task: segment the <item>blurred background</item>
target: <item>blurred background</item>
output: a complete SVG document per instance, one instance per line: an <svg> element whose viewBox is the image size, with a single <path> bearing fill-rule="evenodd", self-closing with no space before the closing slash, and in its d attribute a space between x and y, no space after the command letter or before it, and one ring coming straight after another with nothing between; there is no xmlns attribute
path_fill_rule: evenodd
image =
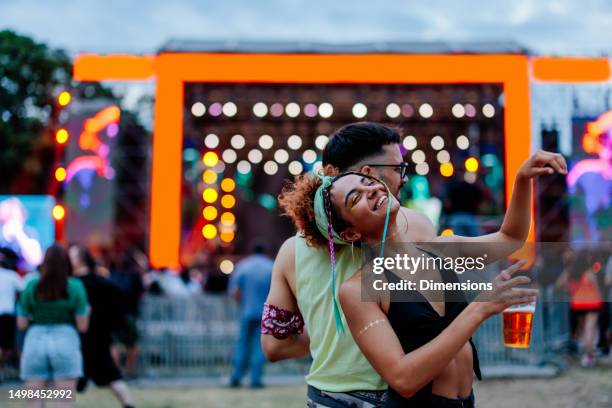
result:
<svg viewBox="0 0 612 408"><path fill-rule="evenodd" d="M15 303L19 292L40 266L45 250L55 242L86 248L93 256L97 273L118 289L123 307L119 318L132 322L128 337L113 336L113 356L129 382L138 406L206 406L304 406L307 360L268 364L264 381L269 387L248 398L249 391L220 388L227 385L238 328L238 306L227 291L234 269L250 252L253 241L265 239L267 256L273 258L283 241L295 233L289 220L280 216L276 198L286 180L320 167L321 153L334 130L350 122L366 120L397 126L402 132L402 153L410 165L409 180L400 192L403 205L425 212L441 234L479 235L499 229L506 207L506 148L514 142L506 137L504 87L497 83L411 84L316 84L244 82L184 82L182 92L182 134L163 134L181 141L180 192L180 234L176 262L151 262L151 203L153 150L158 84L155 75L143 80L90 81L73 79L73 63L86 54L162 57L166 54L448 54L609 57L612 47L612 3L605 1L432 1L413 5L405 2L302 1L216 2L211 1L55 2L6 0L0 4L0 245L7 250L2 267L16 272L21 283L13 290L1 279L0 288ZM567 159L571 175L539 178L535 186L535 240L543 242L567 242L566 260L588 252L586 269L593 270L606 300L612 281L609 245L612 235L612 84L609 77L598 81L540 81L530 76L530 148L561 152ZM579 368L575 320L566 301L537 308L534 338L529 351L503 349L499 320L487 321L476 337L488 380L477 386L484 406L609 406L612 402L612 374L609 362L609 303L602 307L597 328L597 351L602 359L596 367ZM24 335L15 330L14 342L0 354L0 388L18 385L18 362ZM555 279L564 267L536 262L532 268L544 289L565 292ZM119 406L94 386L76 402L84 406ZM15 315L10 306L0 314Z"/></svg>

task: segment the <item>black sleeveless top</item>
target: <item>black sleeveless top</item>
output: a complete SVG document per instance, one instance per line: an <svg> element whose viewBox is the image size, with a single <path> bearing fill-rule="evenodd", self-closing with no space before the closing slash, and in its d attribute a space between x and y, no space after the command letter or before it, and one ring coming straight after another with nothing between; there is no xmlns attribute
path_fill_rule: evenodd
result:
<svg viewBox="0 0 612 408"><path fill-rule="evenodd" d="M445 300L445 316L440 316L423 295L415 290L408 294L391 292L390 302L387 317L402 346L404 352L408 353L428 343L440 334L465 308L468 304L466 300L460 301L451 301ZM389 387L386 407L417 407L426 406L427 397L431 395L432 381L409 399L403 397ZM481 375L477 351L471 339L470 340L473 357L473 369L477 378L481 381ZM440 269L441 277L443 282L460 282L453 270ZM399 282L401 278L389 271L385 270L385 276L388 282ZM449 298L445 291L445 299ZM454 294L453 299L458 298Z"/></svg>

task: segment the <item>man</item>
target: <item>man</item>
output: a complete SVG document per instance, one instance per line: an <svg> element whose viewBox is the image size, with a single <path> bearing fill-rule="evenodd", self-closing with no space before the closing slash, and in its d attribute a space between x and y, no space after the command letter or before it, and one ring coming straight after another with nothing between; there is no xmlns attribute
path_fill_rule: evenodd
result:
<svg viewBox="0 0 612 408"><path fill-rule="evenodd" d="M252 254L238 263L229 281L229 292L239 304L240 314L240 332L234 352L233 367L230 383L231 387L239 387L249 361L251 372L251 388L263 388L262 377L265 360L260 339L260 326L262 311L266 296L270 289L273 261L265 253L265 247L260 243L255 243L252 250Z"/></svg>
<svg viewBox="0 0 612 408"><path fill-rule="evenodd" d="M387 386L365 358L349 334L341 335L337 333L333 316L333 299L330 295L331 286L329 269L330 259L328 251L307 246L305 240L298 234L285 241L278 253L274 266L271 290L266 302L279 308L296 313L301 312L309 333L296 334L282 339L266 334L261 336L264 352L269 360L274 361L311 355L313 360L309 373L306 378L308 385L308 407L374 407L380 404ZM335 166L340 172L357 171L382 179L393 194L399 197L399 191L406 179L406 167L400 149L400 135L396 130L376 123L361 122L348 125L335 132L330 139L323 153L323 164ZM436 236L435 228L426 215L403 207L401 213L407 225L411 240L415 242L427 241ZM354 255L351 248L336 247L336 260L337 288L360 267L360 256Z"/></svg>

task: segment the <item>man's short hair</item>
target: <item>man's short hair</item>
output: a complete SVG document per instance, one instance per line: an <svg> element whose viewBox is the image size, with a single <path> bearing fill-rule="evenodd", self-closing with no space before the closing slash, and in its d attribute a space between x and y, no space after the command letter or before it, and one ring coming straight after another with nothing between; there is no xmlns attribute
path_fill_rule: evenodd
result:
<svg viewBox="0 0 612 408"><path fill-rule="evenodd" d="M395 129L378 123L370 122L358 122L349 124L337 130L330 138L323 152L323 165L331 165L337 168L341 171L346 171L352 166L362 161L367 158L382 153L383 146L391 144L396 144L400 143L400 133Z"/></svg>

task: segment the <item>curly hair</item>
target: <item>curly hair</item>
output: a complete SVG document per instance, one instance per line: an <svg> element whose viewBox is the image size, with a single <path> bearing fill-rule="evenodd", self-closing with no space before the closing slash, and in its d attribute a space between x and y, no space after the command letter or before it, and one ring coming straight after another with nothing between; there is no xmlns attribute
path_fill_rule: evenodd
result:
<svg viewBox="0 0 612 408"><path fill-rule="evenodd" d="M291 182L284 186L281 193L278 197L279 206L282 210L282 215L290 218L298 231L305 239L310 246L324 247L328 245L328 237L321 234L316 224L314 208L314 199L316 191L322 183L321 179L311 174L304 174L297 177ZM338 233L344 230L348 225L344 220L339 217L337 209L333 205L330 210L334 228ZM323 172L327 175L333 176L337 175L337 171L331 166L326 166Z"/></svg>

